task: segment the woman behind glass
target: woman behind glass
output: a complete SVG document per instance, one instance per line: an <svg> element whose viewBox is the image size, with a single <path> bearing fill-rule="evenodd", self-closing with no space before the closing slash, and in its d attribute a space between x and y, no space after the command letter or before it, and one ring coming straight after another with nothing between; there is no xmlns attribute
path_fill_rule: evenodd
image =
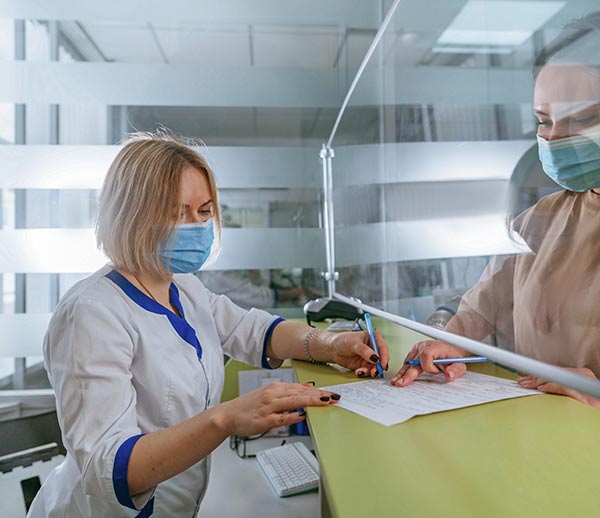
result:
<svg viewBox="0 0 600 518"><path fill-rule="evenodd" d="M502 346L529 357L565 367L592 378L600 377L600 313L597 309L600 292L600 153L600 12L595 12L567 26L556 39L543 50L535 63L534 113L538 121L538 149L544 172L563 189L542 199L514 220L513 228L524 240L533 252L493 260L476 286L466 293L456 315L448 322L447 331L481 341L494 333ZM400 387L407 386L423 372L435 373L439 372L432 362L435 358L466 356L467 352L440 341L428 340L415 345L405 359L420 359L421 367L403 366L391 382ZM525 376L518 381L525 387L569 396L598 408L600 401L533 376ZM444 370L447 380L457 379L467 370L463 363L448 365Z"/></svg>

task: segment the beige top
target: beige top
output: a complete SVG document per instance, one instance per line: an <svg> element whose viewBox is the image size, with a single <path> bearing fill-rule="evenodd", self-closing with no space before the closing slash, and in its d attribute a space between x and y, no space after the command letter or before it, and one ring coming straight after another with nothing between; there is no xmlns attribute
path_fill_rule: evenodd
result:
<svg viewBox="0 0 600 518"><path fill-rule="evenodd" d="M480 340L491 337L492 343L532 358L565 367L587 367L600 377L600 310L595 306L600 300L600 195L590 191L583 193L561 191L543 198L535 205L516 218L514 228L528 244L533 253L496 258L490 262L478 284L464 295L454 325L464 327L459 333Z"/></svg>

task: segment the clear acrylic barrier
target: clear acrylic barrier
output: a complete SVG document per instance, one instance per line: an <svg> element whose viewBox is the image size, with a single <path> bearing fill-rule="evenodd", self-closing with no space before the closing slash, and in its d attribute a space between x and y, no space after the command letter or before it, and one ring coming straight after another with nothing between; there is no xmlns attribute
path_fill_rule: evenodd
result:
<svg viewBox="0 0 600 518"><path fill-rule="evenodd" d="M457 2L393 2L334 125L327 147L331 159L333 214L333 270L340 275L334 287L338 299L358 298L375 312L439 339L454 340L439 329L474 340L452 342L474 353L486 353L498 362L569 385L582 379L530 359L567 367L588 368L599 376L593 282L592 264L597 264L596 242L600 232L592 217L600 205L593 188L600 188L600 59L600 14L590 14L594 6L579 2L502 2L490 1ZM563 188L545 174L538 158L536 133L542 137L544 168L566 176ZM600 396L597 382L577 386ZM568 29L562 29L567 22L584 17ZM480 350L481 342L499 347Z"/></svg>

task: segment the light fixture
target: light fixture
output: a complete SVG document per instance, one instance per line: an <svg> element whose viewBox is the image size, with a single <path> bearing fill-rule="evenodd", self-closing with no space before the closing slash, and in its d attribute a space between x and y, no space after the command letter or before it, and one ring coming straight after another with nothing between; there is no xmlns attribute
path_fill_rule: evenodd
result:
<svg viewBox="0 0 600 518"><path fill-rule="evenodd" d="M476 0L469 0L439 38L434 52L508 52L526 41L540 28L567 4L563 1L508 1L492 0L488 1Z"/></svg>

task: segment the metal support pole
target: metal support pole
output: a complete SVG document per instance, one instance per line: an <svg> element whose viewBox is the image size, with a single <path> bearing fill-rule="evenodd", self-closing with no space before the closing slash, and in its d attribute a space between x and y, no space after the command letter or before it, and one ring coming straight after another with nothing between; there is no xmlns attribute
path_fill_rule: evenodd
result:
<svg viewBox="0 0 600 518"><path fill-rule="evenodd" d="M332 162L334 155L333 149L324 144L323 145L319 155L322 163L323 179L323 219L325 235L325 239L327 270L323 274L328 286L328 297L332 299L335 292L335 282L338 280L339 276L335 269L334 232L333 203Z"/></svg>

